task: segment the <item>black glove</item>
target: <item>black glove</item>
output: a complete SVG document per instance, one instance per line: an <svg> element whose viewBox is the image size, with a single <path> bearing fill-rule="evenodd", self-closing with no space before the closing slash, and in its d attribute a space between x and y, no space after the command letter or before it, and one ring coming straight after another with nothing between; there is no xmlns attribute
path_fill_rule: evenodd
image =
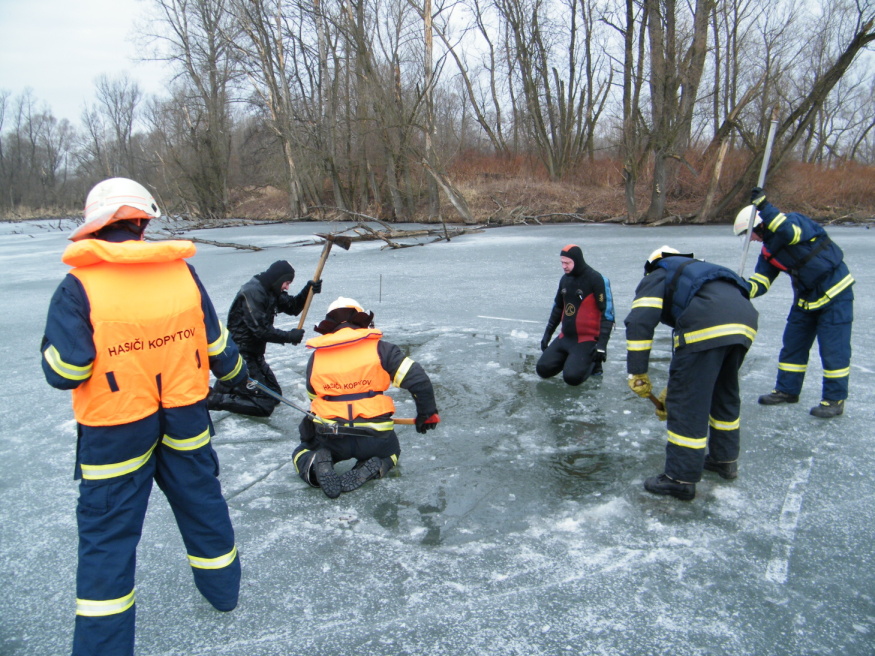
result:
<svg viewBox="0 0 875 656"><path fill-rule="evenodd" d="M761 187L756 187L752 189L750 199L752 204L759 210L766 201L766 196L764 191Z"/></svg>
<svg viewBox="0 0 875 656"><path fill-rule="evenodd" d="M553 333L549 332L545 332L540 344L540 347L542 352L546 350L549 344L552 334Z"/></svg>
<svg viewBox="0 0 875 656"><path fill-rule="evenodd" d="M592 356L592 363L602 363L606 361L606 351L602 348L597 347Z"/></svg>
<svg viewBox="0 0 875 656"><path fill-rule="evenodd" d="M312 289L313 293L316 294L321 293L322 289L322 281L321 279L317 281L311 280L307 282L307 287Z"/></svg>
<svg viewBox="0 0 875 656"><path fill-rule="evenodd" d="M433 430L441 420L437 413L432 414L417 414L415 421L415 428L418 433L424 434L429 430Z"/></svg>
<svg viewBox="0 0 875 656"><path fill-rule="evenodd" d="M305 332L303 329L293 329L287 333L287 342L295 345L299 344L302 340L304 336Z"/></svg>

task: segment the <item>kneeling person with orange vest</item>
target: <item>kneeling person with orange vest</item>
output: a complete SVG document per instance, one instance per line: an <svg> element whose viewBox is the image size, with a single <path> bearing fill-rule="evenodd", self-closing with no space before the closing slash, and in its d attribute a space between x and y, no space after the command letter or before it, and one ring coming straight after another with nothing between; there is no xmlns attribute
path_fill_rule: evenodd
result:
<svg viewBox="0 0 875 656"><path fill-rule="evenodd" d="M393 400L384 393L392 384L410 392L417 406L416 431L424 434L439 422L432 383L421 365L406 357L399 347L383 340L381 331L373 328L373 312L366 313L356 301L342 297L330 304L326 318L314 329L322 335L305 343L313 350L307 368L307 386L313 416L306 417L299 426L301 442L292 456L298 475L311 486L320 487L329 498L336 498L343 492L353 491L371 479L385 476L398 462L400 446L392 418L395 408ZM334 463L349 459L356 459L354 467L340 476L334 471Z"/></svg>

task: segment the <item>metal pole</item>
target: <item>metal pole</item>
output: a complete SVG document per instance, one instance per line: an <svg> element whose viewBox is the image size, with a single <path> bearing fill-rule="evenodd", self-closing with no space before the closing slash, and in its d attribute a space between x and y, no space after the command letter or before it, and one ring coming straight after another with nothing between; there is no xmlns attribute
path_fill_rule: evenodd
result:
<svg viewBox="0 0 875 656"><path fill-rule="evenodd" d="M761 188L764 186L771 152L778 120L778 108L776 105L773 110L771 122L765 150L760 170L757 186ZM745 241L740 265L738 274L743 277L745 265L751 240L751 235L757 211L753 206L745 235Z"/></svg>

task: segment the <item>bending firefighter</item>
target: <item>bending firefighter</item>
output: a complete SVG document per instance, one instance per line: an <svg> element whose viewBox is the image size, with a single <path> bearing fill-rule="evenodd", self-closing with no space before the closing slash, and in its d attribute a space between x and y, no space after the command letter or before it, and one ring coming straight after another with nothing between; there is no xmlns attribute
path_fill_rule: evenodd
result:
<svg viewBox="0 0 875 656"><path fill-rule="evenodd" d="M779 359L776 386L771 393L758 397L759 404L770 405L798 402L808 364L809 354L815 338L818 342L823 372L821 403L810 410L811 415L822 418L831 418L842 414L848 393L854 296L852 286L854 281L844 260L842 251L829 237L824 229L805 215L794 213L785 214L768 202L762 188L753 188L751 195L752 204L738 212L734 227L735 235L745 235L756 207L751 240L764 243L751 279L751 299L765 294L782 270L791 276L794 294L794 301L787 319Z"/></svg>
<svg viewBox="0 0 875 656"><path fill-rule="evenodd" d="M631 311L626 318L628 383L633 392L646 399L653 389L647 373L656 325L663 323L673 328L673 355L670 365L667 391L664 397L668 435L664 473L644 480L644 488L650 492L691 501L704 469L715 472L725 479L736 479L740 444L740 402L738 376L739 369L756 335L758 315L748 297L749 289L745 281L727 268L695 259L691 254L683 255L671 247L663 246L652 253L645 264L645 275L637 287Z"/></svg>
<svg viewBox="0 0 875 656"><path fill-rule="evenodd" d="M309 340L306 345L313 350L307 368L307 387L313 415L302 420L299 428L301 440L293 455L294 464L300 477L311 486L320 487L330 499L354 490L373 478L382 477L398 463L400 446L392 418L395 408L393 400L383 393L392 385L410 391L416 405L416 431L423 434L436 427L439 422L432 383L421 365L406 357L399 347L382 339L382 332L373 328L373 312L366 313L356 301L341 296L330 305L326 317L315 329L323 336ZM355 458L355 465L341 476L334 471L334 463Z"/></svg>
<svg viewBox="0 0 875 656"><path fill-rule="evenodd" d="M248 367L250 376L281 395L283 391L265 358L266 343L298 345L303 338L304 330L297 328L288 331L274 327L275 316L280 312L296 317L303 310L310 290L314 293L321 293L322 281L309 281L297 295L291 296L286 292L295 276L295 270L289 262L281 260L275 262L265 271L256 275L241 287L233 301L228 316L228 328ZM262 391L250 389L243 385L234 388L220 381L213 388L208 399L210 410L224 410L251 416L270 417L279 401Z"/></svg>
<svg viewBox="0 0 875 656"><path fill-rule="evenodd" d="M564 271L540 346L543 352L536 366L537 374L542 378L550 378L562 372L565 383L575 386L580 385L592 375L602 374L602 364L606 359L606 349L614 323L614 311L609 281L585 262L580 246L569 244L563 248L560 254L560 263ZM552 334L561 325L560 336L551 342Z"/></svg>
<svg viewBox="0 0 875 656"><path fill-rule="evenodd" d="M73 232L62 260L73 267L51 299L41 351L44 376L52 387L71 390L78 435L75 477L80 481L77 517L79 537L74 655L133 655L135 630L135 557L153 481L162 489L175 515L197 588L216 609L230 612L237 604L241 570L228 509L218 481L218 460L210 441L213 431L206 403L210 371L230 386L246 381L247 369L193 268L184 261L196 253L191 241L143 242L142 235L148 220L161 215L149 191L131 179L115 178L98 183L87 196L84 224Z"/></svg>

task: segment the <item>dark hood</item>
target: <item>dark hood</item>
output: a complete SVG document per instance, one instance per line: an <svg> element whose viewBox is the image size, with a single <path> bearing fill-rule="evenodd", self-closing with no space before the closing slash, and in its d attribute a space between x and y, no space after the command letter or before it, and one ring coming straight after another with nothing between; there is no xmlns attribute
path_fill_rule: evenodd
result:
<svg viewBox="0 0 875 656"><path fill-rule="evenodd" d="M295 273L293 266L287 261L281 260L275 262L265 271L255 276L266 289L277 295L281 293L283 283L294 281Z"/></svg>

